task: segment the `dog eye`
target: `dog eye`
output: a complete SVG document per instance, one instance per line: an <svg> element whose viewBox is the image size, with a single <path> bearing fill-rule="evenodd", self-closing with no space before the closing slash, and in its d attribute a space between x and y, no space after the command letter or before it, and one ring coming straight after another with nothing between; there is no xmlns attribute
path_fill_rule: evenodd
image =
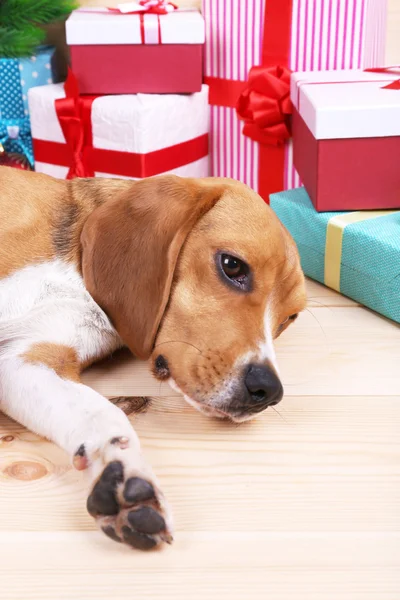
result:
<svg viewBox="0 0 400 600"><path fill-rule="evenodd" d="M244 268L245 266L243 262L230 255L222 255L221 259L222 267L224 272L229 278L233 279L238 278L246 274Z"/></svg>
<svg viewBox="0 0 400 600"><path fill-rule="evenodd" d="M219 265L225 277L236 286L246 291L249 291L250 285L250 270L248 265L243 261L234 256L227 254L220 254L219 259Z"/></svg>
<svg viewBox="0 0 400 600"><path fill-rule="evenodd" d="M294 321L298 316L297 312L296 314L291 315L284 320L280 325L279 327L281 328L285 326L289 322Z"/></svg>

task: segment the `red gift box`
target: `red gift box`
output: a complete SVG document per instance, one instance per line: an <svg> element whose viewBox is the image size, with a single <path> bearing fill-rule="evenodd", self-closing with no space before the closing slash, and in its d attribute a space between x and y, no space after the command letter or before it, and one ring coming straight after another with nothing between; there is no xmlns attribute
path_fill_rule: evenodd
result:
<svg viewBox="0 0 400 600"><path fill-rule="evenodd" d="M377 69L369 71L308 72L292 74L291 83L291 98L294 106L293 119L293 156L294 164L317 212L334 211L384 209L400 208L400 171L399 166L400 144L400 72L393 72L389 69Z"/></svg>
<svg viewBox="0 0 400 600"><path fill-rule="evenodd" d="M204 37L204 21L199 12L192 10L174 10L161 15L137 3L121 5L119 10L102 8L90 9L79 9L73 12L66 23L66 34L70 52L72 68L78 80L82 94L176 93L192 93L200 91L202 83L202 68Z"/></svg>
<svg viewBox="0 0 400 600"><path fill-rule="evenodd" d="M238 179L253 188L267 201L271 193L299 186L299 178L293 166L292 144L287 139L289 132L289 80L287 71L315 71L365 68L380 65L384 59L387 0L239 0L203 0L203 12L206 24L205 82L210 86L211 124L211 175Z"/></svg>

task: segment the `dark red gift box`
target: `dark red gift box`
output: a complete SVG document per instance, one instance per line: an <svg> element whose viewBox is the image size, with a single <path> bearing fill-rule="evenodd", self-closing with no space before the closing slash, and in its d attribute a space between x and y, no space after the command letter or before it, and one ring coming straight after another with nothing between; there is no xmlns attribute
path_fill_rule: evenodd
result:
<svg viewBox="0 0 400 600"><path fill-rule="evenodd" d="M120 10L102 8L88 9L79 9L73 12L66 23L66 32L71 58L71 66L78 80L81 94L182 93L192 93L200 91L202 83L202 70L204 35L204 21L200 13L194 10L174 10L165 14L146 13L138 3L121 5ZM120 12L131 8L133 12Z"/></svg>
<svg viewBox="0 0 400 600"><path fill-rule="evenodd" d="M337 71L293 73L291 80L291 97L293 104L293 163L317 211L321 212L355 210L372 210L400 208L400 170L399 166L400 146L400 72L392 69L376 69L369 71Z"/></svg>

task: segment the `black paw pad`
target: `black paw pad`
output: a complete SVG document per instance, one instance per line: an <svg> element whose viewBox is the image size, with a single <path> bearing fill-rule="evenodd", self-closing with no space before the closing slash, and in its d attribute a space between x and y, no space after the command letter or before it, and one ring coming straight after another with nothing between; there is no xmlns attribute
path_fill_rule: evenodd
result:
<svg viewBox="0 0 400 600"><path fill-rule="evenodd" d="M155 539L147 535L133 531L129 527L125 526L122 529L123 538L126 543L137 549L142 550L149 550L155 547L157 543Z"/></svg>
<svg viewBox="0 0 400 600"><path fill-rule="evenodd" d="M123 494L125 501L130 504L134 504L150 500L155 498L155 494L153 486L145 480L137 477L132 477L127 480Z"/></svg>
<svg viewBox="0 0 400 600"><path fill-rule="evenodd" d="M150 507L142 507L135 511L130 511L128 515L128 521L130 524L137 532L151 534L155 534L165 529L166 525L162 516Z"/></svg>
<svg viewBox="0 0 400 600"><path fill-rule="evenodd" d="M102 531L109 537L113 540L117 542L122 542L121 538L118 536L114 528L110 525L109 526L103 527L102 526Z"/></svg>
<svg viewBox="0 0 400 600"><path fill-rule="evenodd" d="M117 484L122 483L123 479L123 466L121 462L117 461L113 461L107 465L89 497L87 501L87 511L93 516L100 515L116 515L119 511L119 506L115 495Z"/></svg>

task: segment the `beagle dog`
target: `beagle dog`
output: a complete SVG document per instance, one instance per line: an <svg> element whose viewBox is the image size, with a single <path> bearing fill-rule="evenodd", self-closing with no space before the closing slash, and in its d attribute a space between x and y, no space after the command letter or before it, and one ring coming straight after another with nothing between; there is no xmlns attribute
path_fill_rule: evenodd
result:
<svg viewBox="0 0 400 600"><path fill-rule="evenodd" d="M142 457L138 437L123 411L80 381L80 372L125 344L136 357L148 360L156 379L168 381L191 405L207 415L243 422L282 400L283 389L279 379L273 343L305 306L304 280L294 242L272 211L255 192L237 181L226 179L189 179L168 175L138 181L97 179L58 180L44 175L0 166L0 410L32 430L53 441L70 454L74 467L87 471L91 487L86 507L104 533L113 539L139 549L150 549L172 540L172 525L169 508L152 472Z"/></svg>

